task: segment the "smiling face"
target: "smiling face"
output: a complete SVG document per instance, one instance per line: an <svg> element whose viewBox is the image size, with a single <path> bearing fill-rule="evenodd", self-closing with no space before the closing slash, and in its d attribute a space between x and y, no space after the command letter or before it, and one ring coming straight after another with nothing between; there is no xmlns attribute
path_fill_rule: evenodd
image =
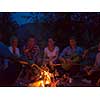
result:
<svg viewBox="0 0 100 100"><path fill-rule="evenodd" d="M76 46L76 40L75 39L71 39L70 38L69 43L72 48L75 48Z"/></svg>
<svg viewBox="0 0 100 100"><path fill-rule="evenodd" d="M13 39L11 42L11 44L13 48L17 48L18 44L18 40L17 39Z"/></svg>
<svg viewBox="0 0 100 100"><path fill-rule="evenodd" d="M52 38L49 38L48 41L48 47L50 48L54 48L54 42Z"/></svg>
<svg viewBox="0 0 100 100"><path fill-rule="evenodd" d="M29 38L28 42L28 46L31 47L33 47L36 43L34 38Z"/></svg>

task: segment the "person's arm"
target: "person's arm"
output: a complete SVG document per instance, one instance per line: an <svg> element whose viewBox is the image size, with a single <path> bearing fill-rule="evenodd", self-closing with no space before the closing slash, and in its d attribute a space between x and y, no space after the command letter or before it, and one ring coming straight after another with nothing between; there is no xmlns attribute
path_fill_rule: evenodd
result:
<svg viewBox="0 0 100 100"><path fill-rule="evenodd" d="M85 57L88 52L88 50L84 50L83 48L79 47L79 52L78 56L82 58L83 57Z"/></svg>
<svg viewBox="0 0 100 100"><path fill-rule="evenodd" d="M62 52L59 57L59 60L63 63L67 62L66 61L64 57L66 54L66 47Z"/></svg>
<svg viewBox="0 0 100 100"><path fill-rule="evenodd" d="M82 59L85 59L86 58L89 51L87 50L89 49L87 49L83 51Z"/></svg>
<svg viewBox="0 0 100 100"><path fill-rule="evenodd" d="M77 53L74 59L73 58L73 63L77 63L81 61L81 58L82 60L85 56L84 49L79 47L78 49L79 49L78 55Z"/></svg>
<svg viewBox="0 0 100 100"><path fill-rule="evenodd" d="M17 55L20 57L21 56L19 48L17 48Z"/></svg>
<svg viewBox="0 0 100 100"><path fill-rule="evenodd" d="M98 66L98 61L99 57L98 54L97 54L94 66L95 69L98 69L99 64Z"/></svg>
<svg viewBox="0 0 100 100"><path fill-rule="evenodd" d="M99 69L98 65L98 61L99 57L98 54L97 54L94 66L93 67L89 72L89 75L93 74L91 73L97 70L99 70L98 67Z"/></svg>
<svg viewBox="0 0 100 100"><path fill-rule="evenodd" d="M40 52L41 54L40 49L37 45L36 49L37 53L36 54L38 57L39 59L41 57Z"/></svg>
<svg viewBox="0 0 100 100"><path fill-rule="evenodd" d="M41 58L41 52L39 47L37 45L37 55L36 53L37 59L37 63L40 64L41 64L42 59Z"/></svg>
<svg viewBox="0 0 100 100"><path fill-rule="evenodd" d="M7 46L0 42L0 57L7 58L13 58L13 55L10 51Z"/></svg>
<svg viewBox="0 0 100 100"><path fill-rule="evenodd" d="M28 53L30 49L29 48L25 48L24 46L23 50L24 54Z"/></svg>
<svg viewBox="0 0 100 100"><path fill-rule="evenodd" d="M50 59L47 59L47 51L45 47L44 51L43 62L44 65L46 61Z"/></svg>
<svg viewBox="0 0 100 100"><path fill-rule="evenodd" d="M59 48L56 49L56 54L54 58L53 57L52 62L56 61L58 59L59 53Z"/></svg>
<svg viewBox="0 0 100 100"><path fill-rule="evenodd" d="M7 69L8 67L8 61L10 60L6 59L4 61L4 69Z"/></svg>

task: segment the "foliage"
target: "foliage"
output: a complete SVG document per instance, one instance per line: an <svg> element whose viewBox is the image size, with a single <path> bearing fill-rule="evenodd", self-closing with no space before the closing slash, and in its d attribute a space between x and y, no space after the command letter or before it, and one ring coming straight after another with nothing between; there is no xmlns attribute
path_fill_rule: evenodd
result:
<svg viewBox="0 0 100 100"><path fill-rule="evenodd" d="M17 23L11 20L11 13L7 12L8 13L4 12L6 13L1 13L0 18L0 33L2 36L2 40L5 44L9 44L9 39L11 36L16 34L16 31L18 27Z"/></svg>

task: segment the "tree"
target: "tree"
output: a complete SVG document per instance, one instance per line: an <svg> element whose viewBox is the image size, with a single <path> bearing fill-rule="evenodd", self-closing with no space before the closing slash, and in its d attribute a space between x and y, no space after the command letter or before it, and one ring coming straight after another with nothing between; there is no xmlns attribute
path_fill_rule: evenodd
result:
<svg viewBox="0 0 100 100"><path fill-rule="evenodd" d="M16 34L16 31L18 27L18 24L16 22L12 21L11 14L12 13L6 12L5 13L1 13L0 22L0 32L2 36L2 41L6 44L10 43L9 42L9 39L11 36Z"/></svg>

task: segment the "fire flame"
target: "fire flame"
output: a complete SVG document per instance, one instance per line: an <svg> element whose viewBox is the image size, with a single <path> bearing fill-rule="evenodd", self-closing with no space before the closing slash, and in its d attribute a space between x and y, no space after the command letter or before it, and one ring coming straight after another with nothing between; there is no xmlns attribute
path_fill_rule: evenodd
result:
<svg viewBox="0 0 100 100"><path fill-rule="evenodd" d="M47 85L51 84L51 79L52 75L49 71L49 70L46 66L42 67L42 69L39 68L36 64L31 65L34 66L35 66L39 69L40 69L40 75L39 76L40 80L35 82L35 83L30 84L29 86L38 87L45 87Z"/></svg>
<svg viewBox="0 0 100 100"><path fill-rule="evenodd" d="M49 72L45 71L44 70L42 74L41 72L41 77L42 75L44 85L49 85L51 82L51 74Z"/></svg>

